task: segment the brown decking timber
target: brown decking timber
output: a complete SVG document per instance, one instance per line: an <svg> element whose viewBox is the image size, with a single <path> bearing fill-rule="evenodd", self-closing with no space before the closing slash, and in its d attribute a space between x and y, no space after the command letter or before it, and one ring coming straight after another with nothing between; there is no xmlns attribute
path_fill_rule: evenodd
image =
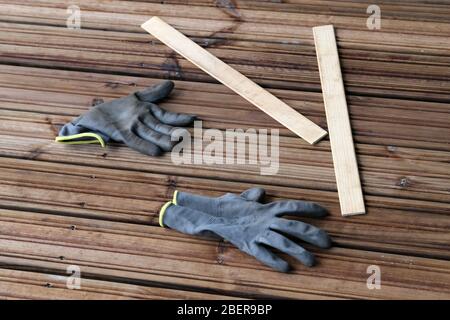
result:
<svg viewBox="0 0 450 320"><path fill-rule="evenodd" d="M0 299L79 298L215 299L220 298L412 298L450 298L449 232L450 228L450 99L449 10L442 1L362 1L290 0L279 4L272 1L189 1L189 7L182 0L152 1L78 1L82 11L82 30L66 30L68 1L32 0L0 0ZM172 97L160 104L168 110L198 114L205 128L280 128L280 169L277 176L260 176L260 167L248 165L221 166L191 165L173 166L169 154L159 158L146 157L116 143L102 149L98 146L65 146L52 142L60 126L103 98L105 102L158 82L163 78L177 80ZM326 128L311 26L331 23L335 25L357 155L368 213L365 217L341 218L328 140L310 146L225 87L216 82L141 30L139 24L156 14L318 124ZM286 257L295 266L292 274L275 273L226 243L191 237L157 227L157 211L176 189L211 195L239 192L254 185L266 187L269 200L295 199L319 202L330 210L331 216L321 220L306 219L330 232L336 244L330 251L307 247L317 255L318 267L309 269ZM67 265L80 265L85 285L80 291L66 289ZM371 31L366 28L367 6L375 3L382 7L382 30ZM381 266L382 290L368 290L366 286L368 265Z"/></svg>

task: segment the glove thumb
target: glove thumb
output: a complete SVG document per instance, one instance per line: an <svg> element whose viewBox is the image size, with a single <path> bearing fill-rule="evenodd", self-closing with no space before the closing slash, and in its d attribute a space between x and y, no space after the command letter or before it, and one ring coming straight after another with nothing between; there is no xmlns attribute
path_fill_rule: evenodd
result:
<svg viewBox="0 0 450 320"><path fill-rule="evenodd" d="M260 202L264 199L265 194L265 190L262 188L254 187L256 188L251 188L246 190L240 194L240 198L241 197L249 201Z"/></svg>
<svg viewBox="0 0 450 320"><path fill-rule="evenodd" d="M161 83L143 90L135 92L135 94L138 98L140 100L146 102L155 102L164 98L168 96L174 87L174 83L170 80L166 80Z"/></svg>

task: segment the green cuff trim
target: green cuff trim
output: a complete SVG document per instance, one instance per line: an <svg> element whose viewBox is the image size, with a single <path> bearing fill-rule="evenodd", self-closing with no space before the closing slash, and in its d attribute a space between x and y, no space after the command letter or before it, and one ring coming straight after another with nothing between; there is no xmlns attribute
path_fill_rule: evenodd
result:
<svg viewBox="0 0 450 320"><path fill-rule="evenodd" d="M165 203L160 210L159 217L159 222L160 226L164 228L165 227L163 223L163 218L166 211L169 206L173 204L172 201L168 201L170 202Z"/></svg>
<svg viewBox="0 0 450 320"><path fill-rule="evenodd" d="M174 194L173 195L173 201L172 199L173 204L178 205L177 201L178 191L179 190L175 190Z"/></svg>
<svg viewBox="0 0 450 320"><path fill-rule="evenodd" d="M85 132L87 133L83 133L67 136L58 136L55 138L55 142L57 142L65 144L86 144L99 143L103 148L106 145L103 139L100 135L90 132ZM90 138L94 138L95 139L81 140L76 140L82 138L86 138L86 137Z"/></svg>

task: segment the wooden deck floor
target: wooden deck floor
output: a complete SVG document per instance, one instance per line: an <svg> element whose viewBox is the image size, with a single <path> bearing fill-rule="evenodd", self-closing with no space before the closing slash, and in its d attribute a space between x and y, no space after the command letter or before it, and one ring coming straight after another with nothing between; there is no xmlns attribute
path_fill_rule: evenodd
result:
<svg viewBox="0 0 450 320"><path fill-rule="evenodd" d="M72 1L30 0L0 0L0 298L276 298L385 298L450 299L450 8L447 1L357 1L237 1L176 0L131 2L76 0L82 11L82 30L66 29L67 8ZM164 78L176 79L176 91L163 105L166 109L198 114L206 128L280 128L280 170L276 176L261 176L256 166L173 166L169 155L159 158L146 157L118 144L102 149L97 146L65 146L52 142L61 125L87 110L96 101L117 98ZM273 120L180 57L138 27L152 15L158 15L326 129L311 27L331 23L335 24L368 214L349 218L341 218L328 139L313 147L290 133ZM186 236L157 226L157 211L176 188L211 195L240 191L252 185L264 186L272 199L301 199L318 202L331 210L331 216L315 223L330 232L336 244L331 250L310 249L318 256L318 266L308 269L290 259L295 269L290 275L274 272L227 244ZM366 28L366 7L377 2L382 8L382 29L374 32ZM82 274L81 290L69 290L66 285L67 266L78 265ZM381 290L369 290L366 285L368 265L381 267Z"/></svg>

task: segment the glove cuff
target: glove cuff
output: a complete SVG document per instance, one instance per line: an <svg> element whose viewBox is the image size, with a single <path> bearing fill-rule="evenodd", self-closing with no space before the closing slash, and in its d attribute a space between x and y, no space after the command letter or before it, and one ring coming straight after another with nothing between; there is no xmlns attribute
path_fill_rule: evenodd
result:
<svg viewBox="0 0 450 320"><path fill-rule="evenodd" d="M175 190L173 196L172 203L176 205L178 205L178 201L177 199L179 192L178 190Z"/></svg>
<svg viewBox="0 0 450 320"><path fill-rule="evenodd" d="M59 131L59 135L55 138L55 142L67 144L86 144L99 143L103 147L105 147L105 143L109 141L109 137L97 131L91 130L82 126L70 122L63 126L63 128ZM79 116L76 120L80 118Z"/></svg>
<svg viewBox="0 0 450 320"><path fill-rule="evenodd" d="M165 226L163 222L164 215L167 209L173 204L172 201L167 201L161 208L159 214L159 223L161 227L165 228Z"/></svg>
<svg viewBox="0 0 450 320"><path fill-rule="evenodd" d="M161 208L159 214L159 225L164 228L165 228L165 226L163 222L164 215L167 209L173 204L173 205L177 205L178 204L177 200L178 192L179 194L178 190L175 190L172 200L165 203Z"/></svg>
<svg viewBox="0 0 450 320"><path fill-rule="evenodd" d="M105 147L105 142L103 138L98 134L91 132L86 132L84 133L76 134L68 136L59 136L55 137L55 142L57 142L65 144L87 144L98 143L103 147Z"/></svg>

